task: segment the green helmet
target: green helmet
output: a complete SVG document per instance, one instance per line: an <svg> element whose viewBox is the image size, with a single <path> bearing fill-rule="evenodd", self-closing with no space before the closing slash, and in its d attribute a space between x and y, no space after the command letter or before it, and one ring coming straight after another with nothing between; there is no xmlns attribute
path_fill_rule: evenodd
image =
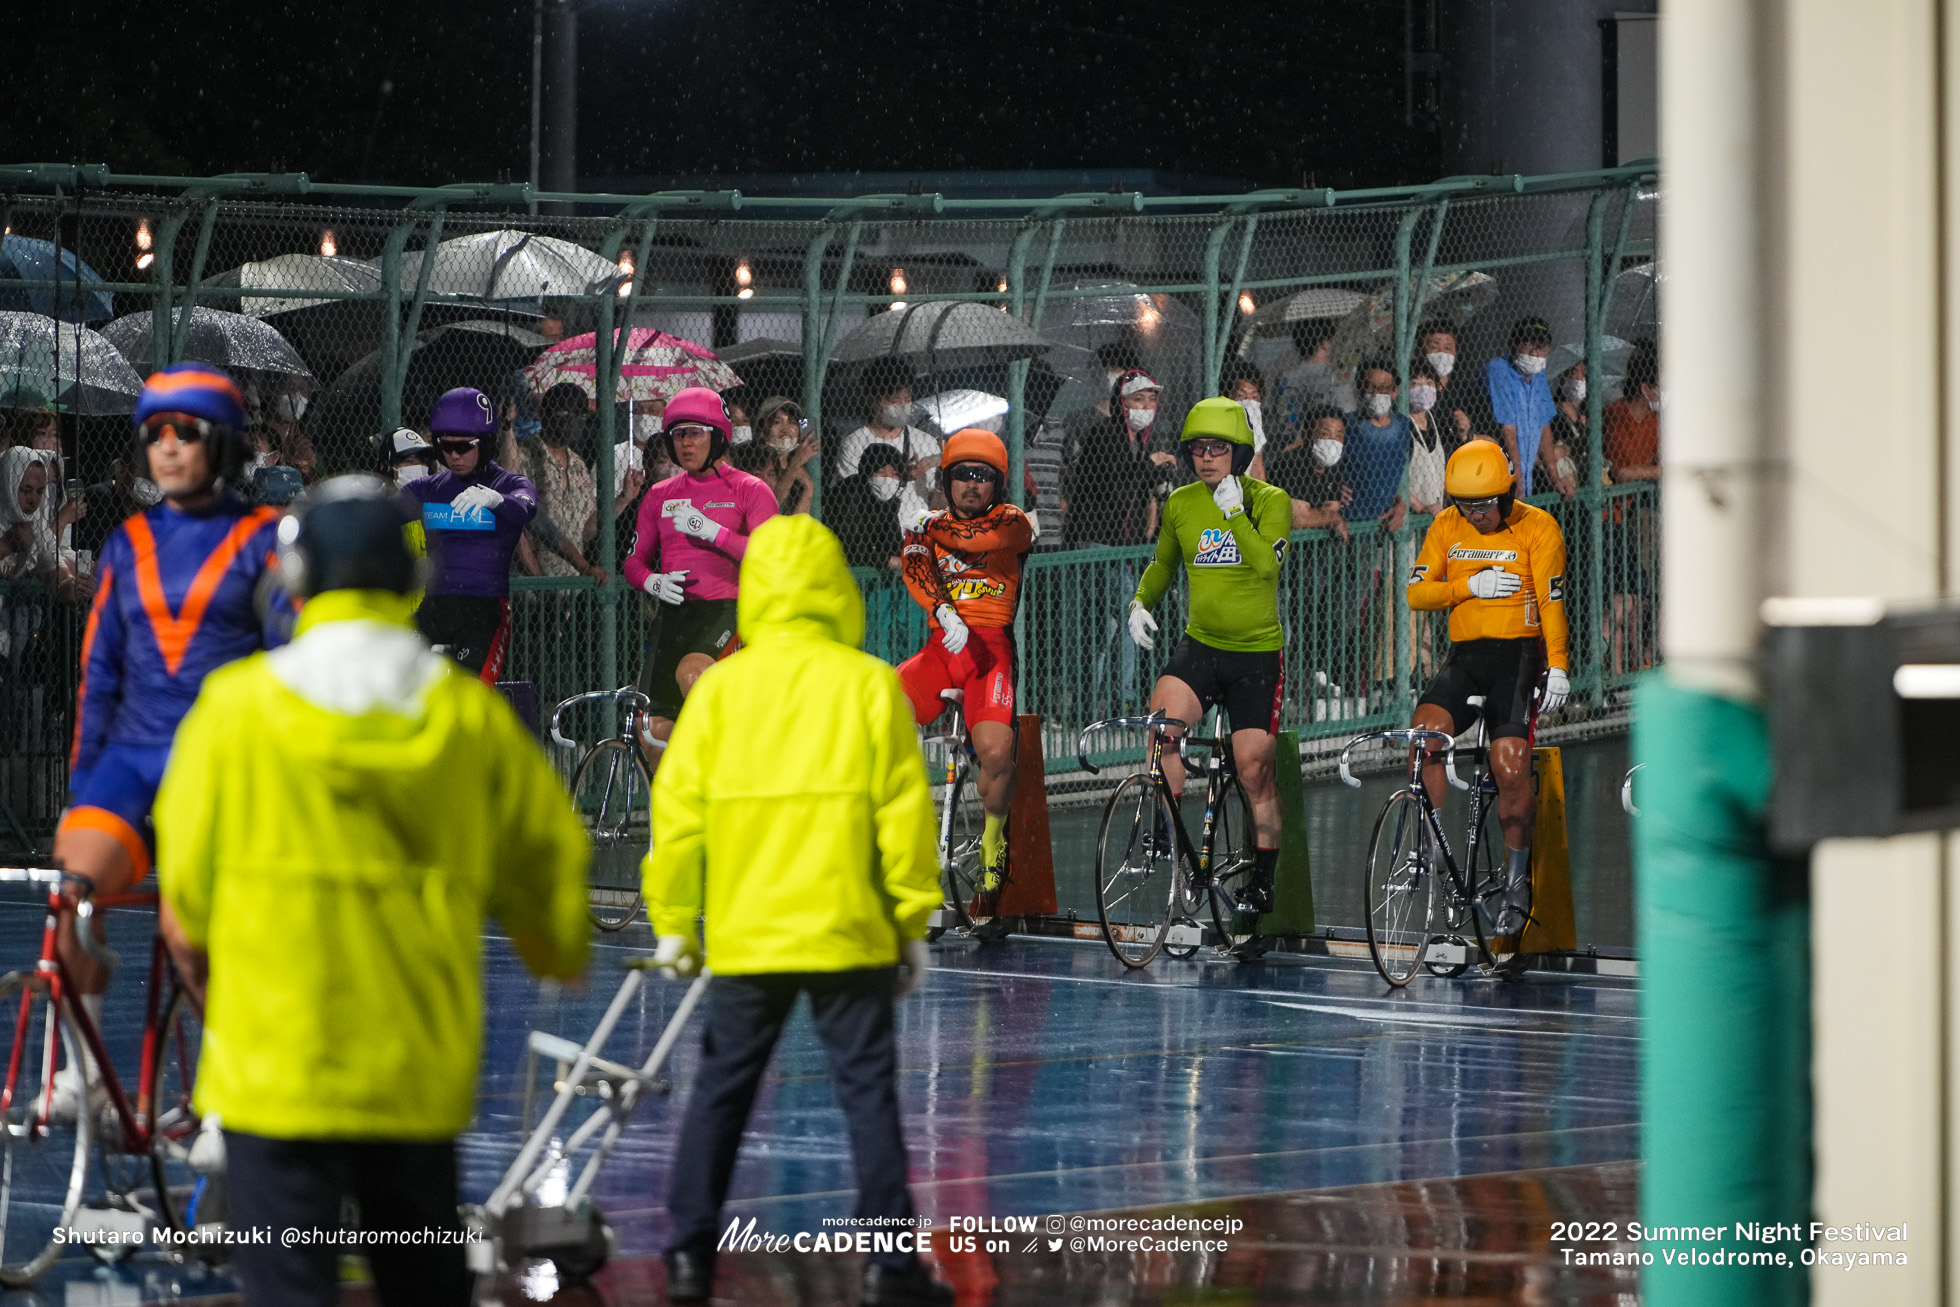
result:
<svg viewBox="0 0 1960 1307"><path fill-rule="evenodd" d="M1238 401L1222 397L1213 397L1200 401L1189 410L1183 424L1181 440L1186 442L1203 437L1219 438L1250 448L1255 442L1246 411Z"/></svg>
<svg viewBox="0 0 1960 1307"><path fill-rule="evenodd" d="M1187 468L1192 467L1188 443L1199 438L1218 438L1233 443L1232 473L1242 475L1249 469L1255 452L1255 440L1246 411L1240 402L1224 397L1212 397L1200 401L1188 411L1181 434L1180 458Z"/></svg>

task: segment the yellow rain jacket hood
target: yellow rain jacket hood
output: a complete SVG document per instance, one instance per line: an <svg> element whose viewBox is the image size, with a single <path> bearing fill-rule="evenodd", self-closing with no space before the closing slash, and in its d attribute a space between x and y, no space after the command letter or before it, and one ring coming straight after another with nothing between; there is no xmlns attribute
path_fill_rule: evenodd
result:
<svg viewBox="0 0 1960 1307"><path fill-rule="evenodd" d="M559 782L528 732L497 693L431 652L407 621L411 600L379 591L328 591L305 604L292 645L212 672L179 729L156 805L160 888L191 940L208 951L211 967L196 1104L234 1130L287 1139L446 1140L459 1134L472 1117L481 1035L481 939L485 913L496 915L533 971L566 978L582 970L590 933L585 904L586 835Z"/></svg>
<svg viewBox="0 0 1960 1307"><path fill-rule="evenodd" d="M653 786L654 843L646 862L645 887L650 917L661 935L689 934L704 914L706 962L720 975L849 970L894 965L906 940L923 937L928 916L940 902L931 800L909 703L891 666L862 651L864 605L836 537L813 518L799 515L771 518L752 535L739 574L738 627L746 647L703 674L686 699Z"/></svg>

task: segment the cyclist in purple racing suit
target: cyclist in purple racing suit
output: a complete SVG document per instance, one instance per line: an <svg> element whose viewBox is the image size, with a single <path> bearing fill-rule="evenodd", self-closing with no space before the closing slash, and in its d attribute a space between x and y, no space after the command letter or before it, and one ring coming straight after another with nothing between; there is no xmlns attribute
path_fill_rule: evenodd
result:
<svg viewBox="0 0 1960 1307"><path fill-rule="evenodd" d="M502 672L509 631L509 578L512 558L524 530L537 512L537 493L531 480L501 467L489 455L497 427L495 408L488 395L468 387L445 392L431 409L428 429L446 470L408 483L396 495L396 502L422 521L435 571L415 620L424 637L488 684L496 684Z"/></svg>

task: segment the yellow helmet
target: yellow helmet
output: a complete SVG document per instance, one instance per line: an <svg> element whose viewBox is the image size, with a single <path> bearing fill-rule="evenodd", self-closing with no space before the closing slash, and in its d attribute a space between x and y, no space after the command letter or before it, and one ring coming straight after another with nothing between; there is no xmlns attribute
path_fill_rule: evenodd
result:
<svg viewBox="0 0 1960 1307"><path fill-rule="evenodd" d="M1503 449L1491 441L1478 439L1468 442L1451 455L1446 466L1445 491L1451 498L1482 499L1503 495L1513 489L1515 478Z"/></svg>

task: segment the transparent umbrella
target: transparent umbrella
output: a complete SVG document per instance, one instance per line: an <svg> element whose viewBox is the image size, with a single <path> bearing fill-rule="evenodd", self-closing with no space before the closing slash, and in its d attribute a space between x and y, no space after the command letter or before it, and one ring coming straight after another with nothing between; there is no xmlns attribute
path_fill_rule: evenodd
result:
<svg viewBox="0 0 1960 1307"><path fill-rule="evenodd" d="M264 319L309 308L347 304L346 300L335 297L308 296L306 292L375 292L381 288L381 273L373 263L349 258L296 253L239 265L204 282L217 298L237 298L237 311L248 317ZM242 295L228 296L224 292L240 290L293 291L289 296Z"/></svg>
<svg viewBox="0 0 1960 1307"><path fill-rule="evenodd" d="M1630 341L1645 338L1658 339L1660 331L1660 298L1664 275L1658 263L1647 263L1621 272L1614 281L1613 291L1607 314L1606 329L1614 335Z"/></svg>
<svg viewBox="0 0 1960 1307"><path fill-rule="evenodd" d="M85 327L29 312L0 311L0 408L61 406L89 416L133 412L143 379L103 336Z"/></svg>
<svg viewBox="0 0 1960 1307"><path fill-rule="evenodd" d="M184 359L214 364L224 368L312 377L303 359L275 328L257 319L241 314L200 306L191 311L191 321L182 352ZM104 328L102 335L134 365L143 369L150 365L153 313L145 311L121 317ZM183 309L173 310L173 324L182 320Z"/></svg>
<svg viewBox="0 0 1960 1307"><path fill-rule="evenodd" d="M590 294L627 276L620 267L590 250L567 240L507 229L473 234L442 241L434 249L427 287L431 294L468 296L487 301L534 301L557 295L571 296ZM418 283L425 251L413 251L402 256L400 277L403 286L412 291Z"/></svg>
<svg viewBox="0 0 1960 1307"><path fill-rule="evenodd" d="M1344 316L1336 330L1328 356L1336 376L1347 376L1365 358L1387 353L1392 348L1394 286L1385 286ZM1496 279L1487 273L1473 272L1431 275L1424 294L1411 296L1411 319L1415 324L1440 319L1459 329L1467 319L1496 300L1499 288Z"/></svg>
<svg viewBox="0 0 1960 1307"><path fill-rule="evenodd" d="M1090 352L1087 357L1095 360L1093 371L1080 385L1067 386L1049 407L1050 415L1063 416L1106 400L1101 374L1111 368L1142 367L1166 388L1160 403L1160 430L1181 422L1185 411L1211 389L1202 381L1202 327L1195 312L1167 294L1145 292L1132 284L1106 282L1077 282L1065 290L1087 293L1051 295L1037 325L1046 340ZM1089 368L1072 362L1084 357L1073 353L1067 372L1078 375Z"/></svg>
<svg viewBox="0 0 1960 1307"><path fill-rule="evenodd" d="M921 373L940 372L1033 358L1045 352L1049 344L1024 322L990 305L959 301L926 301L874 314L837 343L831 361L841 366L883 359L894 359Z"/></svg>

